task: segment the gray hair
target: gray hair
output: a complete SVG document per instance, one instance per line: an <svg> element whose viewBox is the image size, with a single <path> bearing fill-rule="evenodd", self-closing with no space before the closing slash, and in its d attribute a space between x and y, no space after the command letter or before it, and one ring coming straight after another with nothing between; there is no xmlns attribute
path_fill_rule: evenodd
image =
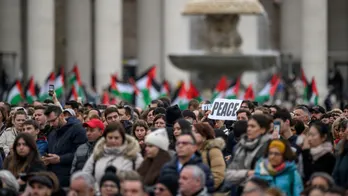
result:
<svg viewBox="0 0 348 196"><path fill-rule="evenodd" d="M14 176L10 171L6 170L1 170L0 173L0 178L2 182L3 184L4 182L5 187L14 191L18 193L19 189L19 185L16 178Z"/></svg>
<svg viewBox="0 0 348 196"><path fill-rule="evenodd" d="M70 180L71 182L78 179L83 179L88 186L89 187L94 189L95 185L95 181L96 182L93 176L90 174L86 172L82 171L78 171L74 173L72 174L74 175L72 175Z"/></svg>
<svg viewBox="0 0 348 196"><path fill-rule="evenodd" d="M192 171L193 178L195 179L199 179L201 184L201 188L205 187L206 181L206 175L204 171L199 167L195 165L187 165L189 166L185 166L184 169L188 169Z"/></svg>

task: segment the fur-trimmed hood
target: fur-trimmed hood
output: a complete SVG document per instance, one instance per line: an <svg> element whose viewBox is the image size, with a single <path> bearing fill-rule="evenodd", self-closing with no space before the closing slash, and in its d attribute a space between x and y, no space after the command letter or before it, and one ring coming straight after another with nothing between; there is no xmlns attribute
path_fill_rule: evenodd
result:
<svg viewBox="0 0 348 196"><path fill-rule="evenodd" d="M218 138L207 140L204 145L202 150L209 150L213 148L217 148L221 150L223 150L225 147L225 142L222 138L218 137Z"/></svg>
<svg viewBox="0 0 348 196"><path fill-rule="evenodd" d="M126 140L125 142L120 148L124 147L123 151L122 149L122 154L125 158L129 159L134 160L137 158L137 154L140 153L141 150L139 145L135 138L131 136L127 135L126 136ZM94 160L98 160L100 158L104 156L105 152L104 148L106 141L104 137L102 137L96 144L94 149L93 152Z"/></svg>

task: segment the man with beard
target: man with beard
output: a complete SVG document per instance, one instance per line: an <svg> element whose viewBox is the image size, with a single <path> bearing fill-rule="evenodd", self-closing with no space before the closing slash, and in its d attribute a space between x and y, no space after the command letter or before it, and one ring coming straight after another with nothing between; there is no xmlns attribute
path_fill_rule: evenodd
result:
<svg viewBox="0 0 348 196"><path fill-rule="evenodd" d="M42 158L43 162L47 165L48 170L54 172L58 178L61 186L64 187L69 187L70 172L72 164L73 159L77 148L82 144L87 142L86 132L83 127L80 121L75 117L70 117L65 119L64 115L60 107L53 105L49 105L45 112L45 116L47 117L47 122L53 129L48 136L48 154Z"/></svg>
<svg viewBox="0 0 348 196"><path fill-rule="evenodd" d="M317 106L313 106L310 110L311 114L311 119L312 123L314 121L320 120L323 114L325 114L325 110L322 106L316 105Z"/></svg>

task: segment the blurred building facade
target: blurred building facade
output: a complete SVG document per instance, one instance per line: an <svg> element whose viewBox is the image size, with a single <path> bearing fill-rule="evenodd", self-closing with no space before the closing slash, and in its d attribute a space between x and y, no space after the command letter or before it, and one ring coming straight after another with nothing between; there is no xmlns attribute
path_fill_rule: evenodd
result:
<svg viewBox="0 0 348 196"><path fill-rule="evenodd" d="M199 44L196 36L199 26L195 22L197 18L182 16L181 12L187 0L0 0L0 64L9 74L11 79L22 77L27 78L33 75L39 84L43 83L49 72L56 70L63 65L67 71L71 70L74 64L79 64L82 80L88 85L95 85L99 91L109 83L110 74L116 73L120 76L124 75L123 60L135 59L136 71L140 73L153 65L158 65L158 80L166 79L175 84L178 80L188 80L191 75L174 67L167 58L169 54L195 50ZM326 83L327 73L329 68L337 67L344 73L344 77L348 77L348 11L348 0L260 0L268 13L262 16L242 16L240 21L239 30L243 38L243 44L242 48L244 52L252 52L265 49L272 49L291 56L293 62L301 64L308 78L316 76L320 92L327 91ZM250 73L246 80L254 83L256 74Z"/></svg>

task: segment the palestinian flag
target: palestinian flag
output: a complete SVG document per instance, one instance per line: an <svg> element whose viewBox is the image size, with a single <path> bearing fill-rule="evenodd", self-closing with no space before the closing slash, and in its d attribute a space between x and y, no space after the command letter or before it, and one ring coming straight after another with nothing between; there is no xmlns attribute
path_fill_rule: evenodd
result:
<svg viewBox="0 0 348 196"><path fill-rule="evenodd" d="M82 102L86 101L87 97L85 90L84 90L80 76L80 74L79 69L77 65L75 65L71 73L69 80L69 85L71 89L71 93L72 97L70 95L69 98L71 100L78 100L79 96L82 100Z"/></svg>
<svg viewBox="0 0 348 196"><path fill-rule="evenodd" d="M49 93L49 85L55 85L55 73L53 72L52 71L46 79L45 84L41 87L39 95L39 99L41 102L49 98L50 98Z"/></svg>
<svg viewBox="0 0 348 196"><path fill-rule="evenodd" d="M310 104L317 105L318 105L319 94L317 88L315 78L313 77L312 79L310 93L310 101L309 99Z"/></svg>
<svg viewBox="0 0 348 196"><path fill-rule="evenodd" d="M152 77L152 81L151 85L152 84L150 88L150 92L151 100L155 100L157 99L161 96L160 92L161 94L161 85L153 78Z"/></svg>
<svg viewBox="0 0 348 196"><path fill-rule="evenodd" d="M250 100L252 101L256 98L255 97L254 93L253 88L251 83L246 90L244 96L244 100Z"/></svg>
<svg viewBox="0 0 348 196"><path fill-rule="evenodd" d="M190 81L190 85L188 90L187 93L187 97L189 100L194 99L198 100L199 102L202 101L202 97L200 96L200 92L198 90L192 82L193 81Z"/></svg>
<svg viewBox="0 0 348 196"><path fill-rule="evenodd" d="M109 93L108 91L103 91L102 98L101 99L101 103L105 105L109 105L110 104L110 100Z"/></svg>
<svg viewBox="0 0 348 196"><path fill-rule="evenodd" d="M303 99L304 103L308 103L309 101L309 83L302 68L301 69L301 78L303 85L304 92L303 93Z"/></svg>
<svg viewBox="0 0 348 196"><path fill-rule="evenodd" d="M172 105L176 105L177 104L181 110L184 110L188 108L188 104L189 100L187 96L187 92L185 88L185 84L184 81L181 81L178 86L176 90L174 92L173 96L171 100L172 100Z"/></svg>
<svg viewBox="0 0 348 196"><path fill-rule="evenodd" d="M116 98L120 99L129 103L131 103L133 102L134 86L128 83L119 82L116 75L112 75L111 78L110 91Z"/></svg>
<svg viewBox="0 0 348 196"><path fill-rule="evenodd" d="M141 108L145 108L151 103L152 99L152 97L151 92L155 91L150 89L153 88L153 79L155 78L156 74L156 66L153 66L136 80L135 84L136 88L139 91L136 91L135 104L136 106Z"/></svg>
<svg viewBox="0 0 348 196"><path fill-rule="evenodd" d="M170 86L168 82L169 81L164 80L162 84L160 93L160 97L169 97L170 95Z"/></svg>
<svg viewBox="0 0 348 196"><path fill-rule="evenodd" d="M239 94L240 84L240 77L238 77L236 81L232 82L228 88L225 92L225 98L228 99L235 99L237 98Z"/></svg>
<svg viewBox="0 0 348 196"><path fill-rule="evenodd" d="M58 99L61 99L59 98L63 97L64 93L64 69L62 68L61 67L59 71L56 75L55 84L54 83L55 87L55 92Z"/></svg>
<svg viewBox="0 0 348 196"><path fill-rule="evenodd" d="M279 76L275 74L274 74L271 79L267 82L265 86L258 94L255 100L256 101L260 103L263 103L270 100L275 94L277 90L280 80Z"/></svg>
<svg viewBox="0 0 348 196"><path fill-rule="evenodd" d="M31 104L35 101L37 100L36 90L35 83L33 76L32 76L27 84L25 88L26 101L30 104Z"/></svg>
<svg viewBox="0 0 348 196"><path fill-rule="evenodd" d="M228 86L227 82L227 78L226 76L222 76L216 86L213 92L212 101L212 102L217 98L224 98L225 96L225 92Z"/></svg>
<svg viewBox="0 0 348 196"><path fill-rule="evenodd" d="M24 97L23 95L21 82L18 80L16 80L11 86L8 91L6 101L12 105L17 105L24 101Z"/></svg>

